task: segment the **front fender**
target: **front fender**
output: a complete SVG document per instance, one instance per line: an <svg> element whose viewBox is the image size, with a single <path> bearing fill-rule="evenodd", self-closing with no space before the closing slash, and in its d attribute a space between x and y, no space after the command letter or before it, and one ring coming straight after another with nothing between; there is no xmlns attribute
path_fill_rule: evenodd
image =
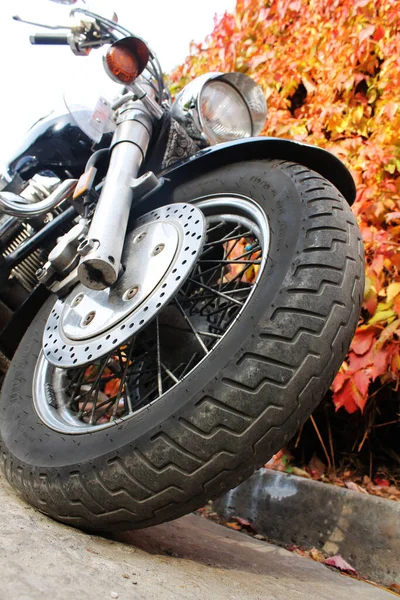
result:
<svg viewBox="0 0 400 600"><path fill-rule="evenodd" d="M215 168L244 160L265 159L281 159L296 162L315 171L328 180L339 190L350 205L354 202L356 194L355 184L349 171L337 157L328 151L315 146L287 139L267 137L259 137L255 138L247 138L236 141L220 144L201 150L190 158L175 164L159 173L173 187L193 177Z"/></svg>

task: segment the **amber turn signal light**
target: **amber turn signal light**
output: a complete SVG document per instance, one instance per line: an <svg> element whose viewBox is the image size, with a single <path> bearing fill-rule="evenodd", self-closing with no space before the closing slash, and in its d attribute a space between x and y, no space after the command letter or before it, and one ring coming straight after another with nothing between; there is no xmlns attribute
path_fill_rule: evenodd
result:
<svg viewBox="0 0 400 600"><path fill-rule="evenodd" d="M108 74L113 80L126 85L131 85L142 72L146 66L149 59L149 51L146 44L140 39L132 36L121 39L114 43L108 50L104 58L104 65Z"/></svg>
<svg viewBox="0 0 400 600"><path fill-rule="evenodd" d="M119 80L124 83L129 84L133 82L137 78L139 70L137 59L127 48L121 47L111 47L106 56L107 65L112 74Z"/></svg>

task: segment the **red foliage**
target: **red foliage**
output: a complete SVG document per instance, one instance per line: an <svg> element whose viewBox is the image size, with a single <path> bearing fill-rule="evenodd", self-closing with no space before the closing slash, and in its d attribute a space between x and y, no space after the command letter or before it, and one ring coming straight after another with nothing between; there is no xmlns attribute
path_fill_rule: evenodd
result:
<svg viewBox="0 0 400 600"><path fill-rule="evenodd" d="M214 32L202 43L192 45L190 56L171 76L172 91L176 91L196 76L208 71L242 71L253 77L264 90L268 105L268 115L264 134L303 140L328 149L344 161L352 173L357 185L357 199L354 208L362 232L366 253L366 285L362 317L349 354L333 385L334 401L337 408L343 406L350 412L365 409L370 383L378 378L383 383L398 385L400 370L399 342L400 336L400 142L400 12L397 0L238 0L235 14L226 14L215 22Z"/></svg>

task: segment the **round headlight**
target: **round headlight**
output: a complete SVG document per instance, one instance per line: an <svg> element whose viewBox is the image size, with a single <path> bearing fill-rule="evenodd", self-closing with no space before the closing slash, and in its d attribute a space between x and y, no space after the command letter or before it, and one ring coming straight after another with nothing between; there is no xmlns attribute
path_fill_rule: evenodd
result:
<svg viewBox="0 0 400 600"><path fill-rule="evenodd" d="M245 74L233 72L229 73L207 73L191 81L177 96L171 110L172 117L181 124L189 135L201 147L218 143L227 142L260 134L266 121L266 100L261 87Z"/></svg>
<svg viewBox="0 0 400 600"><path fill-rule="evenodd" d="M201 91L200 100L200 112L206 134L209 140L213 143L218 143L252 136L252 122L249 110L242 96L230 84L217 80L208 82Z"/></svg>

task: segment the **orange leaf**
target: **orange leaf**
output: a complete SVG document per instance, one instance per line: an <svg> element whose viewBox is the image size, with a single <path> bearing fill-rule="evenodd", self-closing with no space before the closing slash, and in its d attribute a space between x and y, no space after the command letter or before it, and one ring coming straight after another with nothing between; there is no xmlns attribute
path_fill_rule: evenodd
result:
<svg viewBox="0 0 400 600"><path fill-rule="evenodd" d="M379 25L376 29L374 34L373 36L373 40L375 41L379 41L384 37L385 33L385 31L382 25Z"/></svg>
<svg viewBox="0 0 400 600"><path fill-rule="evenodd" d="M110 398L114 396L118 393L120 386L121 380L118 378L113 378L113 379L109 381L105 384L104 393Z"/></svg>
<svg viewBox="0 0 400 600"><path fill-rule="evenodd" d="M86 380L87 380L94 376L98 370L98 365L92 365L94 364L90 365L85 369L84 378Z"/></svg>
<svg viewBox="0 0 400 600"><path fill-rule="evenodd" d="M364 304L367 311L372 315L375 313L377 306L378 302L376 294L372 296L365 300Z"/></svg>
<svg viewBox="0 0 400 600"><path fill-rule="evenodd" d="M394 302L393 307L396 313L400 316L400 295L398 295L394 300Z"/></svg>
<svg viewBox="0 0 400 600"><path fill-rule="evenodd" d="M374 329L366 329L368 330L357 331L352 341L351 347L353 351L358 355L362 355L366 353L371 347L373 342L376 335Z"/></svg>
<svg viewBox="0 0 400 600"><path fill-rule="evenodd" d="M332 387L333 392L339 392L342 388L344 384L348 377L346 375L343 371L339 371L336 376L333 382Z"/></svg>
<svg viewBox="0 0 400 600"><path fill-rule="evenodd" d="M377 377L386 373L388 369L390 357L390 348L385 348L375 353L374 360L371 369L372 380L375 380Z"/></svg>
<svg viewBox="0 0 400 600"><path fill-rule="evenodd" d="M337 411L340 407L344 407L348 413L353 414L358 408L362 411L365 405L367 398L363 398L360 393L357 389L353 381L347 378L347 380L339 392L333 394L333 400Z"/></svg>
<svg viewBox="0 0 400 600"><path fill-rule="evenodd" d="M353 379L354 383L357 389L363 397L367 397L369 385L371 380L371 375L364 370L354 372Z"/></svg>
<svg viewBox="0 0 400 600"><path fill-rule="evenodd" d="M227 522L226 525L228 527L235 530L241 530L241 525L239 523L233 522Z"/></svg>
<svg viewBox="0 0 400 600"><path fill-rule="evenodd" d="M385 327L379 337L377 341L375 346L377 351L381 349L386 342L393 339L394 334L398 332L398 329L400 325L400 320L397 319Z"/></svg>

